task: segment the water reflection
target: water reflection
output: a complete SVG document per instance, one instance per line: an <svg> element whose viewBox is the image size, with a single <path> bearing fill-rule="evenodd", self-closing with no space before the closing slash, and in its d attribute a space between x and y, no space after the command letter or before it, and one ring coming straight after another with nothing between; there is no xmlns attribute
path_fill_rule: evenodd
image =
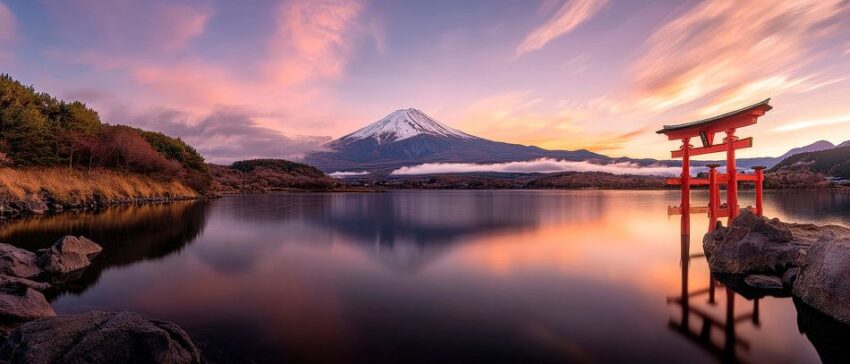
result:
<svg viewBox="0 0 850 364"><path fill-rule="evenodd" d="M195 239L204 229L206 215L209 209L209 201L190 201L165 204L115 207L99 211L61 214L11 221L0 226L0 241L11 242L20 247L33 251L48 247L56 240L64 235L87 236L105 248L103 252L92 260L92 264L72 280L47 293L48 299L54 300L63 294L70 293L78 295L97 283L103 271L112 267L121 267L142 261L160 259L181 250Z"/></svg>
<svg viewBox="0 0 850 364"><path fill-rule="evenodd" d="M719 276L707 271L707 263L700 244L702 234L698 235L696 253L691 250L691 215L682 215L680 224L681 236L680 245L681 289L679 295L667 298L667 303L680 307L679 318L669 318L668 327L721 361L732 363L746 363L754 356L759 363L765 359L751 353L754 345L750 339L739 334L742 326L749 325L749 332L763 337L760 309L760 301L767 297L776 297L788 299L788 292L767 292L751 288L744 284L741 277ZM845 224L850 220L850 194L832 191L811 191L807 193L783 191L775 191L766 195L767 204L785 221ZM850 361L850 327L834 320L794 298L793 300L799 332L807 337L824 363L846 363ZM706 231L712 231L719 220L708 214ZM700 264L705 272L699 272L694 278L691 274L692 263ZM739 309L743 301L746 312L736 312L736 300ZM695 277L700 282L697 289L690 288ZM725 299L717 299L717 293L722 293Z"/></svg>
<svg viewBox="0 0 850 364"><path fill-rule="evenodd" d="M679 220L662 215L668 204L679 199L674 191L398 191L380 194L283 194L230 196L208 203L128 208L20 222L0 227L0 239L37 250L59 236L69 233L91 236L106 247L74 292L56 297L53 305L62 313L93 310L133 310L147 316L174 321L186 328L216 362L710 362L735 359L750 362L810 362L840 352L825 333L833 329L801 315L791 299L734 295L732 285L712 280L698 243L710 221L704 216L694 217L694 248L688 239L670 241L681 234ZM810 202L767 197L766 214L783 217L809 209L780 205ZM844 219L823 210L824 217ZM675 294L668 303L659 298Z"/></svg>

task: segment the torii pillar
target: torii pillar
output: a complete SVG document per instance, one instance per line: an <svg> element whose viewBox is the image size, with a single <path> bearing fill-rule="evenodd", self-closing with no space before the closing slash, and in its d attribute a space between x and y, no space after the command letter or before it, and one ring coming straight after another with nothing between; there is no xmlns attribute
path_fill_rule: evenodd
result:
<svg viewBox="0 0 850 364"><path fill-rule="evenodd" d="M684 217L692 212L709 212L710 217L714 220L719 217L729 217L729 223L739 214L738 195L738 182L747 181L756 182L756 207L753 211L760 216L763 212L762 200L763 167L755 167L755 174L737 173L735 150L752 147L753 138L739 139L735 134L737 129L756 124L759 117L773 108L769 104L770 98L763 101L744 108L706 119L675 125L666 125L656 133L666 135L669 140L679 140L683 143L680 149L672 152L672 158L682 158L682 177L667 179L666 184L681 185L682 193L681 206L668 209L671 214L681 213ZM694 156L726 152L726 174L720 174L716 169L718 165L709 165L709 178L691 178L690 173L690 158ZM709 185L709 207L692 207L690 203L690 187L696 185ZM719 203L719 186L725 184L727 188L725 209ZM689 144L691 138L700 137L702 146L695 148ZM722 143L714 144L716 133L725 133ZM683 224L688 220L683 219Z"/></svg>

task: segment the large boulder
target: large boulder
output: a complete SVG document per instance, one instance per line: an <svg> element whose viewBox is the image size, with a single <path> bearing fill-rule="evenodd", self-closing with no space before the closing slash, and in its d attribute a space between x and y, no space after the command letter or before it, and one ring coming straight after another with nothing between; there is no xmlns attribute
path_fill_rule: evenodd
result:
<svg viewBox="0 0 850 364"><path fill-rule="evenodd" d="M83 314L60 316L34 321L24 324L14 330L0 350L0 361L12 363L202 363L201 354L185 331L173 323L162 321L144 319L139 314L127 312L116 313L95 311Z"/></svg>
<svg viewBox="0 0 850 364"><path fill-rule="evenodd" d="M727 228L721 227L710 233L706 234L703 240L703 247L712 272L727 274L755 274L759 273L780 274L790 267L799 265L812 245L837 239L843 236L850 236L850 230L837 226L817 226L809 224L797 224L783 223L776 219L769 219L757 216L745 210Z"/></svg>
<svg viewBox="0 0 850 364"><path fill-rule="evenodd" d="M32 252L7 244L0 243L0 274L26 278L32 278L42 273L37 263L37 256Z"/></svg>
<svg viewBox="0 0 850 364"><path fill-rule="evenodd" d="M51 284L43 282L34 281L29 279L17 277L12 276L0 275L0 290L14 290L19 289L30 288L39 291L44 291L51 288Z"/></svg>
<svg viewBox="0 0 850 364"><path fill-rule="evenodd" d="M88 239L84 237L64 236L55 242L50 248L43 251L38 257L38 264L45 272L53 274L64 274L80 270L87 267L91 264L90 258L102 251L102 247Z"/></svg>
<svg viewBox="0 0 850 364"><path fill-rule="evenodd" d="M4 322L18 322L32 320L51 316L55 316L55 312L42 293L30 288L24 288L20 289L6 289L0 290L0 321Z"/></svg>
<svg viewBox="0 0 850 364"><path fill-rule="evenodd" d="M850 235L846 235L846 240L815 244L808 252L803 262L799 275L793 285L793 294L805 303L817 309L846 324L850 324Z"/></svg>

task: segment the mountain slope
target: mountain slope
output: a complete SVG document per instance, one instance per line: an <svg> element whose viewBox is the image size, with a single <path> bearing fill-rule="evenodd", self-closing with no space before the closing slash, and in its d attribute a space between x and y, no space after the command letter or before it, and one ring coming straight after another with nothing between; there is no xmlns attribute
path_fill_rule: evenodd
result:
<svg viewBox="0 0 850 364"><path fill-rule="evenodd" d="M585 150L569 151L550 151L541 148L493 141L473 136L445 125L433 119L417 109L403 109L394 112L378 121L328 144L331 151L313 153L306 156L304 162L327 172L358 170L386 170L424 163L455 163L459 162L472 163L488 163L529 160L546 157L577 161L590 160L611 160L608 157Z"/></svg>
<svg viewBox="0 0 850 364"><path fill-rule="evenodd" d="M739 158L736 165L740 168L750 168L756 166L764 166L770 168L776 165L789 157L803 153L814 152L831 149L837 147L830 142L823 140L821 140L802 147L793 148L781 156L777 157L766 157L744 158ZM713 163L725 165L725 160L714 160L710 161L694 161L693 164L698 166L702 166ZM850 145L850 141L849 141L842 144Z"/></svg>
<svg viewBox="0 0 850 364"><path fill-rule="evenodd" d="M846 146L820 151L803 153L791 156L779 163L771 169L772 172L787 171L808 171L822 174L828 176L846 178L850 178L850 146Z"/></svg>

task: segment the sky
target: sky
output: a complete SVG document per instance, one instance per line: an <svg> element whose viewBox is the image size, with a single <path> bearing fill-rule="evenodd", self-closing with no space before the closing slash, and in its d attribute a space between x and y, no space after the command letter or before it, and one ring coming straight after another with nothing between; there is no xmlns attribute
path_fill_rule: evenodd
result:
<svg viewBox="0 0 850 364"><path fill-rule="evenodd" d="M678 145L654 133L663 124L679 123L714 115L772 97L773 110L738 135L755 137L755 145L740 156L778 156L791 148L823 139L837 144L850 138L850 2L839 0L714 0L692 1L648 0L463 0L254 0L250 1L198 0L0 0L0 71L63 99L83 101L100 112L103 121L155 130L182 137L213 162L262 157L297 158L401 108L415 107L450 126L480 137L553 149L586 149L612 156L666 158Z"/></svg>

